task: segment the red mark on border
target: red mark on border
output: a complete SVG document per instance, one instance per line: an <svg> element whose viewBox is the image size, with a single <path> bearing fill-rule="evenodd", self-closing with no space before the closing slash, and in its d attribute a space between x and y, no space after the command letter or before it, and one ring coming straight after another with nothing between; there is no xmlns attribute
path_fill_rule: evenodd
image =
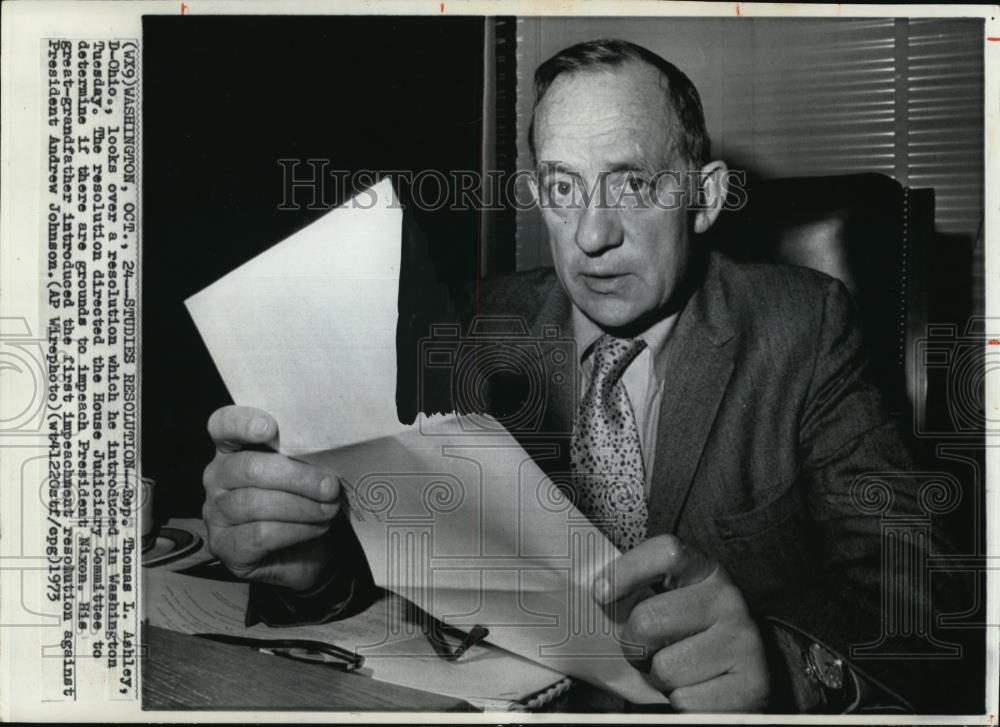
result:
<svg viewBox="0 0 1000 727"><path fill-rule="evenodd" d="M993 42L1000 41L1000 37L992 36L993 37L989 36L985 38L987 39L985 40Z"/></svg>
<svg viewBox="0 0 1000 727"><path fill-rule="evenodd" d="M439 8L440 6L440 12L443 13L445 12L445 3L441 2Z"/></svg>
<svg viewBox="0 0 1000 727"><path fill-rule="evenodd" d="M992 338L988 339L988 345L995 346L1000 346L1000 338Z"/></svg>
<svg viewBox="0 0 1000 727"><path fill-rule="evenodd" d="M741 16L741 12L740 5L738 4L735 6L736 16Z"/></svg>
<svg viewBox="0 0 1000 727"><path fill-rule="evenodd" d="M186 11L187 11L188 7L184 2L181 2L180 7L180 9L181 15L185 15Z"/></svg>

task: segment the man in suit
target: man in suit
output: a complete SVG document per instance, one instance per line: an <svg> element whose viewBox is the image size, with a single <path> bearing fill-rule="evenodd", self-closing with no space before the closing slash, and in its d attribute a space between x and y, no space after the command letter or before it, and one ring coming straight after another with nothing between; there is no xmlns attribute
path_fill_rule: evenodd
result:
<svg viewBox="0 0 1000 727"><path fill-rule="evenodd" d="M711 160L698 92L683 73L648 50L620 41L591 41L565 50L538 68L531 144L538 168L533 189L548 229L555 267L484 283L478 312L520 316L536 333L549 324L572 333L579 355L580 399L568 400L569 387L550 390L543 429L556 434L562 457L541 463L556 479L564 473L578 505L622 550L611 576L595 580L593 598L607 608L630 602L624 637L648 648L637 664L680 711L842 711L869 707L938 708L924 686L948 673L918 660L852 660L852 647L880 641L883 595L899 596L908 613L929 617L933 604L906 579L883 579L881 522L867 500L890 497L892 516L919 516L915 481L906 477L866 479L868 473L907 473L914 463L869 374L853 306L842 284L805 269L738 265L699 246L699 236L712 226L728 190L725 164ZM274 439L278 425L264 412L228 406L213 413L208 426L219 452L205 472L205 515L212 549L234 573L254 581L251 615L266 621L323 620L351 612L371 586L370 575L358 572L359 549L339 508L337 475L255 448ZM502 381L494 387L492 409L521 406ZM527 443L533 432L514 432Z"/></svg>

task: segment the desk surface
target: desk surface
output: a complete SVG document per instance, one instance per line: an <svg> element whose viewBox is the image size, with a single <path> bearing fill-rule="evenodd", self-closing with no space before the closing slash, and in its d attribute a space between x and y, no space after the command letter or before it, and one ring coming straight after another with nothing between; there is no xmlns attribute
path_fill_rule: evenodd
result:
<svg viewBox="0 0 1000 727"><path fill-rule="evenodd" d="M476 711L461 700L379 682L366 677L339 672L326 666L306 664L257 652L250 648L226 645L145 625L144 641L147 651L142 663L143 705L145 709L166 710L212 709L219 710L450 711Z"/></svg>

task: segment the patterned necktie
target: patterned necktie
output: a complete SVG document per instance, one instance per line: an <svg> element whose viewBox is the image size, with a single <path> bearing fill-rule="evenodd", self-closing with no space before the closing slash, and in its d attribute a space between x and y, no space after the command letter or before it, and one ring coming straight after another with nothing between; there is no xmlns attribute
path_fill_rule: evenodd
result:
<svg viewBox="0 0 1000 727"><path fill-rule="evenodd" d="M575 431L571 443L571 461L578 507L623 552L645 540L648 516L645 494L645 475L639 434L636 418L621 378L624 371L646 345L642 340L619 339L606 334L595 343L591 383L581 402Z"/></svg>

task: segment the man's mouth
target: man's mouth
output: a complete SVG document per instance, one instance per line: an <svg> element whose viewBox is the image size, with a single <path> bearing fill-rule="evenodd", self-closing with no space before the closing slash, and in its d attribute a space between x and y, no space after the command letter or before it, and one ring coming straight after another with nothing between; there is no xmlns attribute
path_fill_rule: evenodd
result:
<svg viewBox="0 0 1000 727"><path fill-rule="evenodd" d="M604 294L608 294L616 292L623 284L628 275L627 273L621 273L617 274L580 274L585 285L593 292Z"/></svg>

